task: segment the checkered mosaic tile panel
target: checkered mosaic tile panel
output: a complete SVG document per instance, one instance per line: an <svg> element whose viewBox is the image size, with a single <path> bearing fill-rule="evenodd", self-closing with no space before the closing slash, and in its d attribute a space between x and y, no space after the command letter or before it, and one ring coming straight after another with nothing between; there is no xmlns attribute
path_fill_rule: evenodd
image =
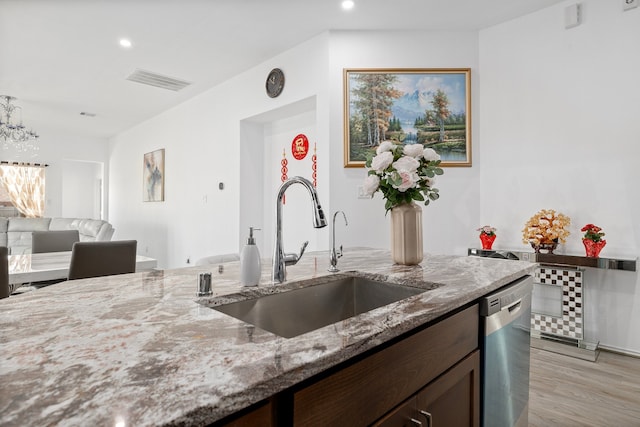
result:
<svg viewBox="0 0 640 427"><path fill-rule="evenodd" d="M536 313L532 313L532 328L537 331L550 334L578 339L583 339L583 272L576 270L567 270L555 267L540 267L535 270L534 278L534 282L544 285L557 286L562 288L562 317L558 317Z"/></svg>

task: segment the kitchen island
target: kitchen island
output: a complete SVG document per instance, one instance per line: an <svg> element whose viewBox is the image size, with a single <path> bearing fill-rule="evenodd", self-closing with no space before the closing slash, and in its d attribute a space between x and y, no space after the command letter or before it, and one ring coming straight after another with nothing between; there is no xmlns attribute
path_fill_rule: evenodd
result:
<svg viewBox="0 0 640 427"><path fill-rule="evenodd" d="M265 261L260 287L243 289L239 283L239 264L234 262L217 265L148 272L66 282L0 301L0 385L0 424L4 426L47 425L97 425L120 426L165 425L205 425L222 419L386 344L411 331L445 316L532 271L535 263L484 258L427 255L420 266L394 266L387 251L351 248L339 262L340 273L354 272L388 282L424 288L426 292L287 340L207 307L299 287L302 280L320 282L328 275L329 253L308 253L297 265L288 267L288 281L280 286L270 282L270 266ZM196 298L198 273L211 271L213 296Z"/></svg>

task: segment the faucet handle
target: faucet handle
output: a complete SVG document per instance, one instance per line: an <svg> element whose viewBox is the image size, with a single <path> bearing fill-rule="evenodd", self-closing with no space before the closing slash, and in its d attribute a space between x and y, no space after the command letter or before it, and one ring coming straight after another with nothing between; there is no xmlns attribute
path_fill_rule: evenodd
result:
<svg viewBox="0 0 640 427"><path fill-rule="evenodd" d="M341 258L343 255L343 247L344 246L340 245L339 250L338 249L336 256L337 254L337 258Z"/></svg>
<svg viewBox="0 0 640 427"><path fill-rule="evenodd" d="M300 259L302 257L309 242L305 241L302 245L301 249L299 254L288 253L284 254L283 258L285 263L285 265L295 265Z"/></svg>
<svg viewBox="0 0 640 427"><path fill-rule="evenodd" d="M299 255L298 256L298 260L302 257L305 251L307 246L308 246L309 241L306 241L302 244Z"/></svg>

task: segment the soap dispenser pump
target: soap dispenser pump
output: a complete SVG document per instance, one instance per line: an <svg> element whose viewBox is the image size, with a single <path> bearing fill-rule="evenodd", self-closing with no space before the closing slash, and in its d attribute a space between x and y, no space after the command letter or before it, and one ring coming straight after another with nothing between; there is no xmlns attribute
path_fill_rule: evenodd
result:
<svg viewBox="0 0 640 427"><path fill-rule="evenodd" d="M261 263L260 254L253 235L254 230L260 230L259 228L249 227L249 238L241 253L240 259L241 275L241 284L244 286L257 286L260 280L261 274Z"/></svg>

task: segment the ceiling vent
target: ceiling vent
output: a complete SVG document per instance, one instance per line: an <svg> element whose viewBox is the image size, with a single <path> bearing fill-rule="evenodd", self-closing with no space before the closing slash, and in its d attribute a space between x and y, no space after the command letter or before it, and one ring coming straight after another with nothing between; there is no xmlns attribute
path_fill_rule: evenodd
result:
<svg viewBox="0 0 640 427"><path fill-rule="evenodd" d="M126 78L127 80L174 91L179 91L192 83L151 72L139 69L136 69L133 73Z"/></svg>

